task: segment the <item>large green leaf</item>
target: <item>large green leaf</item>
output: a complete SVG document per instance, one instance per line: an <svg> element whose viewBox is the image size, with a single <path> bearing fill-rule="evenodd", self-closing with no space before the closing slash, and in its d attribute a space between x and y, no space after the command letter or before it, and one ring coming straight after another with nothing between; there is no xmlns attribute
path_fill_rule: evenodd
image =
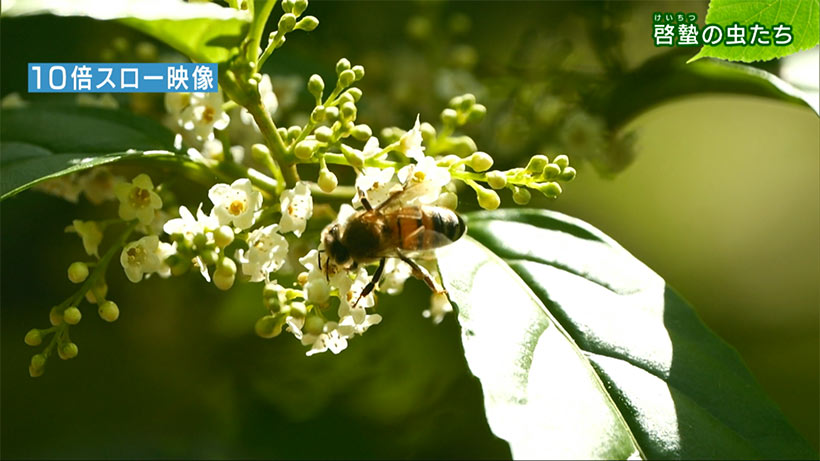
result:
<svg viewBox="0 0 820 461"><path fill-rule="evenodd" d="M250 23L250 17L247 12L218 6L212 3L188 3L180 0L5 0L2 6L2 16L20 16L42 14L51 14L61 16L85 16L100 20L116 20L161 40L197 62L224 62L236 53Z"/></svg>
<svg viewBox="0 0 820 461"><path fill-rule="evenodd" d="M693 60L705 57L714 57L732 61L752 62L757 61L765 61L781 57L816 46L820 40L820 2L816 0L711 0L705 20L705 24L715 24L725 27L736 23L746 27L758 23L770 30L774 26L781 23L792 26L793 42L785 46L776 46L772 43L768 46L727 46L722 43L714 46L705 44ZM771 41L773 33L767 39ZM746 41L750 40L747 32Z"/></svg>
<svg viewBox="0 0 820 461"><path fill-rule="evenodd" d="M470 214L468 237L439 251L439 263L444 283L457 307L466 357L471 370L482 382L488 421L494 433L509 442L515 458L543 459L596 458L622 459L640 453L646 458L748 458L816 458L816 454L792 428L751 376L735 351L705 327L688 304L657 275L603 233L584 222L556 213L531 210L508 210Z"/></svg>
<svg viewBox="0 0 820 461"><path fill-rule="evenodd" d="M137 159L148 160L154 163L180 162L191 163L187 157L170 152L173 148L173 133L152 120L136 116L127 112L89 107L57 106L46 105L0 110L0 199L4 199L20 192L41 181L108 163Z"/></svg>

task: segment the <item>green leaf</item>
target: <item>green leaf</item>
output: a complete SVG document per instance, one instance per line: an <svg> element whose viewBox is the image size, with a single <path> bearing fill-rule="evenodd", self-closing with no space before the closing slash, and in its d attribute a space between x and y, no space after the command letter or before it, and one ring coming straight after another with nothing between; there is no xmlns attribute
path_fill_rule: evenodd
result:
<svg viewBox="0 0 820 461"><path fill-rule="evenodd" d="M0 110L0 199L8 198L42 181L107 163L139 159L154 162L192 162L185 156L172 153L174 134L164 127L149 119L142 118L126 112L90 107L56 106L45 105Z"/></svg>
<svg viewBox="0 0 820 461"><path fill-rule="evenodd" d="M639 452L646 458L748 458L816 458L816 454L792 428L751 376L735 351L705 327L688 304L657 275L603 233L584 222L556 213L533 210L505 210L468 215L468 237L438 251L442 279L457 307L467 362L483 385L486 415L493 433L509 442L515 458L543 459L596 458L623 459Z"/></svg>
<svg viewBox="0 0 820 461"><path fill-rule="evenodd" d="M100 20L116 20L165 42L196 62L225 62L236 53L250 23L248 12L218 6L212 3L188 3L181 0L73 0L69 1L47 0L8 0L3 3L2 15L8 17L42 14L49 14L61 16L84 16Z"/></svg>
<svg viewBox="0 0 820 461"><path fill-rule="evenodd" d="M743 26L750 26L755 23L759 23L770 31L773 26L783 23L792 26L793 42L785 46L775 46L773 42L768 46L727 46L722 43L716 46L704 45L692 60L708 57L720 58L725 60L746 62L765 61L781 57L816 46L820 40L820 2L816 0L711 0L705 20L705 24L716 24L724 27L737 23Z"/></svg>

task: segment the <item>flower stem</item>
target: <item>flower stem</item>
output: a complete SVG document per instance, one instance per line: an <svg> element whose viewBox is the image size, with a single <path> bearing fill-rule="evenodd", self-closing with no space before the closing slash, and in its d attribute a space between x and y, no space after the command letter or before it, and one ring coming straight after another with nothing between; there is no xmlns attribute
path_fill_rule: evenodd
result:
<svg viewBox="0 0 820 461"><path fill-rule="evenodd" d="M248 61L254 63L258 63L258 51L260 47L263 32L268 19L276 3L276 0L266 0L261 6L258 11L253 11L253 21L251 25L251 29L248 36L250 40L246 56ZM253 0L249 1L254 4Z"/></svg>

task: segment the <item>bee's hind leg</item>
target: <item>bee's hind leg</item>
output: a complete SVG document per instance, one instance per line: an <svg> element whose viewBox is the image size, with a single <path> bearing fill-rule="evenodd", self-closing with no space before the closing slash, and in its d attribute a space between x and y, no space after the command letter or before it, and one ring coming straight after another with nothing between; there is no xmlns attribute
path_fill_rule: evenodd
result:
<svg viewBox="0 0 820 461"><path fill-rule="evenodd" d="M365 286L353 305L352 307L355 308L361 299L365 297L371 293L381 278L383 274L385 265L385 258L381 258L380 262L378 267L374 273L369 283Z"/></svg>
<svg viewBox="0 0 820 461"><path fill-rule="evenodd" d="M434 292L438 294L446 294L446 290L438 285L435 280L427 270L410 258L399 252L399 258L410 266L412 269L413 276L424 281L429 288Z"/></svg>

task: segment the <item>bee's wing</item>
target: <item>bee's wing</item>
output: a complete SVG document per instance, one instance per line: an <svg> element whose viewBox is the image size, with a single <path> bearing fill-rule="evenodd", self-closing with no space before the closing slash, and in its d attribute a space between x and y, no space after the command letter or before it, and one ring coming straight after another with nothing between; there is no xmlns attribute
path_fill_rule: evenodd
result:
<svg viewBox="0 0 820 461"><path fill-rule="evenodd" d="M422 182L404 188L392 193L388 198L377 206L376 209L383 212L395 208L399 207L409 202L418 197L428 194L432 192L436 192L437 186L429 182Z"/></svg>

